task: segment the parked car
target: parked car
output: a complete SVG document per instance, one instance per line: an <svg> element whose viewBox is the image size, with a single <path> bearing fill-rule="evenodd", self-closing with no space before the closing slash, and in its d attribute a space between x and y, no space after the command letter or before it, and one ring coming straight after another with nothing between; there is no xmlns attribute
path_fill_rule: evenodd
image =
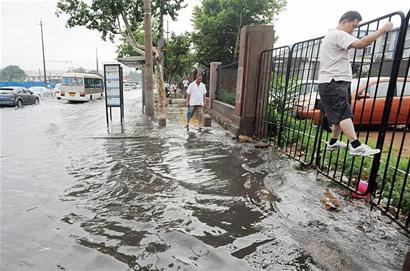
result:
<svg viewBox="0 0 410 271"><path fill-rule="evenodd" d="M293 87L298 91L293 91L294 95L288 95L289 103L293 106L293 115L299 118L306 118L303 113L316 108L318 104L320 97L318 90L318 82L309 80L305 82L300 83Z"/></svg>
<svg viewBox="0 0 410 271"><path fill-rule="evenodd" d="M351 86L352 92L352 96L353 122L355 125L360 124L369 124L380 125L382 122L384 107L386 100L387 92L390 79L389 77L371 77L369 78L353 79ZM392 103L388 124L392 126L393 124L410 126L410 121L408 115L410 112L410 78L397 78L397 82ZM314 109L302 110L298 113L298 117L302 118L308 118L313 119L315 124L319 123L320 110L317 105ZM401 100L402 93L403 95Z"/></svg>
<svg viewBox="0 0 410 271"><path fill-rule="evenodd" d="M34 95L30 90L26 89L28 88L11 86L9 87L1 87L0 90L0 106L14 106L21 107L24 105L34 104L38 104L40 100L38 96Z"/></svg>
<svg viewBox="0 0 410 271"><path fill-rule="evenodd" d="M54 92L54 97L55 95L56 99L60 100L61 98L61 93L60 88L61 84L59 83L55 85L53 92Z"/></svg>
<svg viewBox="0 0 410 271"><path fill-rule="evenodd" d="M54 97L53 91L45 87L39 86L33 86L35 87L30 87L29 90L42 99L46 98L50 98Z"/></svg>
<svg viewBox="0 0 410 271"><path fill-rule="evenodd" d="M126 91L130 91L131 89L132 84L127 82L123 83L123 90Z"/></svg>

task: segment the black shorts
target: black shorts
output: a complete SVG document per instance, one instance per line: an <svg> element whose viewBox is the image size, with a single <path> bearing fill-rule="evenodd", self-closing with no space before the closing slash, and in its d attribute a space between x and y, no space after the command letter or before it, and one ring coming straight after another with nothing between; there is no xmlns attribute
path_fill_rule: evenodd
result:
<svg viewBox="0 0 410 271"><path fill-rule="evenodd" d="M321 103L321 107L326 114L326 116L330 125L337 124L346 119L353 117L351 106L351 88L350 90L351 83L344 81L335 81L333 80L329 83L319 83L318 87Z"/></svg>

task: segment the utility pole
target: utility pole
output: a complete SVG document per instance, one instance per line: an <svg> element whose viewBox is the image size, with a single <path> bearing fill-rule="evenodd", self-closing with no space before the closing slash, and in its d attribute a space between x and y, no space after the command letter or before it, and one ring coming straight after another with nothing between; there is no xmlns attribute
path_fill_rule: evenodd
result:
<svg viewBox="0 0 410 271"><path fill-rule="evenodd" d="M43 64L44 79L44 83L47 83L46 73L45 56L44 46L43 31L43 26L42 28L43 24L41 19L40 21L41 35L42 48Z"/></svg>
<svg viewBox="0 0 410 271"><path fill-rule="evenodd" d="M144 0L144 30L145 36L144 34L145 42L145 78L146 82L145 86L146 90L146 112L148 116L154 117L154 112L153 89L153 68L152 45L152 36L151 13L151 0Z"/></svg>
<svg viewBox="0 0 410 271"><path fill-rule="evenodd" d="M167 25L166 38L167 43L169 39L169 20L167 20Z"/></svg>
<svg viewBox="0 0 410 271"><path fill-rule="evenodd" d="M160 41L159 52L161 59L161 67L163 72L163 76L165 77L164 62L164 54L163 50L164 46L164 26L163 21L164 23L163 16L163 0L161 0L160 5Z"/></svg>
<svg viewBox="0 0 410 271"><path fill-rule="evenodd" d="M98 59L97 48L96 50L96 70L99 75L99 73Z"/></svg>

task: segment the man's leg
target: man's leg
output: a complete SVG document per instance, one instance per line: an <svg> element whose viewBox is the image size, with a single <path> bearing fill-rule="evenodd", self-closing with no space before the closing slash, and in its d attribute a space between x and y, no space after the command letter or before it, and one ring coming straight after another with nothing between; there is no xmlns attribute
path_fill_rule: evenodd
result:
<svg viewBox="0 0 410 271"><path fill-rule="evenodd" d="M340 136L342 132L342 128L341 128L340 124L333 124L332 127L332 134L331 138L329 142L327 142L326 147L327 150L330 151L341 149L345 149L347 148L347 144L340 141L339 140Z"/></svg>
<svg viewBox="0 0 410 271"><path fill-rule="evenodd" d="M341 130L345 133L348 138L350 142L357 140L357 137L353 123L351 118L349 118L341 121L339 126L340 130ZM339 135L340 137L340 132ZM333 138L335 138L334 136Z"/></svg>
<svg viewBox="0 0 410 271"><path fill-rule="evenodd" d="M342 129L340 126L340 124L333 124L332 127L332 139L337 139L335 140L339 139L340 135L341 135Z"/></svg>
<svg viewBox="0 0 410 271"><path fill-rule="evenodd" d="M186 128L188 132L189 130L189 123L191 119L193 116L195 110L195 106L188 106L189 110L189 113L187 115L187 121Z"/></svg>
<svg viewBox="0 0 410 271"><path fill-rule="evenodd" d="M340 122L340 126L344 133L346 134L350 141L351 147L349 151L352 156L357 156L355 155L364 156L368 156L380 153L380 149L374 149L365 144L363 144L358 140L354 127L352 120L352 119L348 118Z"/></svg>
<svg viewBox="0 0 410 271"><path fill-rule="evenodd" d="M203 126L203 106L198 106L196 112L199 124L199 131L201 131Z"/></svg>

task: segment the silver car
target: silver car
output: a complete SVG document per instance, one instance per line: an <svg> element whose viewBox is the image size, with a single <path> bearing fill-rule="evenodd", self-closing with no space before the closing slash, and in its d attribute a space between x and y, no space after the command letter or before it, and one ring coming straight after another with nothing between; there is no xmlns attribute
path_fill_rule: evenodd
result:
<svg viewBox="0 0 410 271"><path fill-rule="evenodd" d="M40 100L38 96L35 95L30 91L27 88L15 86L11 86L9 87L1 87L0 90L0 106L13 106L21 107L25 105L34 104L38 104Z"/></svg>
<svg viewBox="0 0 410 271"><path fill-rule="evenodd" d="M35 87L30 87L29 90L30 91L42 99L49 98L54 98L54 94L53 91L45 87L39 86L33 86Z"/></svg>

